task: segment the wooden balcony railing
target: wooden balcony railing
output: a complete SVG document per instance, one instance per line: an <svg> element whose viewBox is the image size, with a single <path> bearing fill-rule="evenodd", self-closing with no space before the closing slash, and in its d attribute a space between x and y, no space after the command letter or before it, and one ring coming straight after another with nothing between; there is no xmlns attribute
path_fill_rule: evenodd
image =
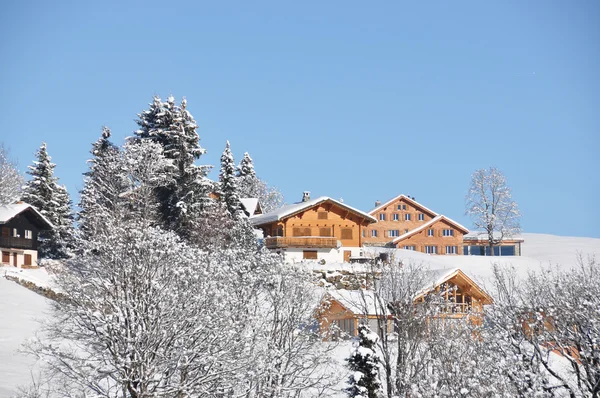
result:
<svg viewBox="0 0 600 398"><path fill-rule="evenodd" d="M12 237L0 237L0 247L9 248L22 248L26 249L33 248L33 239L29 239Z"/></svg>
<svg viewBox="0 0 600 398"><path fill-rule="evenodd" d="M293 247L310 248L337 248L338 240L334 237L269 237L265 239L265 246L270 249L279 248Z"/></svg>

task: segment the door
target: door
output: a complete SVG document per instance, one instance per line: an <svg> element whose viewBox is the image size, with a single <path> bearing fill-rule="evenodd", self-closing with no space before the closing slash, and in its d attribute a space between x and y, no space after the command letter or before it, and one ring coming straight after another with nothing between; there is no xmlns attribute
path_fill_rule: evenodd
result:
<svg viewBox="0 0 600 398"><path fill-rule="evenodd" d="M13 253L13 266L17 267L17 253Z"/></svg>
<svg viewBox="0 0 600 398"><path fill-rule="evenodd" d="M10 253L8 252L3 251L2 254L2 263L10 264Z"/></svg>
<svg viewBox="0 0 600 398"><path fill-rule="evenodd" d="M346 249L343 253L343 256L344 260L342 260L346 263L350 263L351 251L346 251Z"/></svg>

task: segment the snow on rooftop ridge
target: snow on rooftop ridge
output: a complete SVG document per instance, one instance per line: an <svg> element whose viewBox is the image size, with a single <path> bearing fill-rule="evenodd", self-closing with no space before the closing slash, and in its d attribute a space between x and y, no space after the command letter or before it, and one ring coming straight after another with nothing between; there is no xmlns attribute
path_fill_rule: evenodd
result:
<svg viewBox="0 0 600 398"><path fill-rule="evenodd" d="M249 214L249 218L253 216L258 206L259 200L258 198L239 198L240 202L244 208Z"/></svg>
<svg viewBox="0 0 600 398"><path fill-rule="evenodd" d="M395 244L417 233L418 233L432 225L436 222L440 220L445 220L463 230L468 232L468 229L463 226L459 223L453 220L446 216L442 215L438 215L427 222L416 228L405 233L405 234L401 235L393 240L392 239L392 244Z"/></svg>
<svg viewBox="0 0 600 398"><path fill-rule="evenodd" d="M322 196L317 198L304 201L285 206L265 214L259 215L250 219L251 223L255 226L277 221L309 208L326 201L330 201L341 207L345 208L356 213L373 222L377 221L375 218L368 214L329 197L325 196Z"/></svg>
<svg viewBox="0 0 600 398"><path fill-rule="evenodd" d="M33 211L46 223L48 224L50 228L54 228L53 224L45 217L33 206L27 203L23 202L17 202L17 203L0 206L0 224L4 224L6 223L16 216L30 208Z"/></svg>
<svg viewBox="0 0 600 398"><path fill-rule="evenodd" d="M430 209L408 196L403 194L401 194L389 200L381 205L377 206L368 213L372 214L377 211L390 205L395 201L401 198L403 198L434 215L434 217L439 215L438 213Z"/></svg>

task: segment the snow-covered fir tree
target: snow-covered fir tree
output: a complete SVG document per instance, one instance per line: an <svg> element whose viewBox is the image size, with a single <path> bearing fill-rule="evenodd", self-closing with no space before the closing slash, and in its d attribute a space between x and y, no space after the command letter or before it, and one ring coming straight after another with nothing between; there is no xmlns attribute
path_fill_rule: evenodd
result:
<svg viewBox="0 0 600 398"><path fill-rule="evenodd" d="M210 206L211 200L208 196L212 187L206 176L210 167L193 164L206 151L199 145L199 137L197 133L197 123L187 109L187 103L184 98L180 105L176 105L174 97L169 96L165 103L156 95L150 105L150 109L139 114L137 122L140 128L135 132L135 140L143 140L147 139L159 144L163 149L164 156L173 161L175 168L171 171L169 176L172 181L169 185L156 188L156 196L160 205L159 212L163 224L166 228L174 230L184 237L188 237L195 227L196 222L203 212Z"/></svg>
<svg viewBox="0 0 600 398"><path fill-rule="evenodd" d="M283 196L276 188L270 187L263 181L257 177L254 167L253 161L247 151L236 169L236 175L238 179L238 190L240 198L258 198L265 213L276 209L283 205Z"/></svg>
<svg viewBox="0 0 600 398"><path fill-rule="evenodd" d="M373 333L367 325L361 324L358 328L358 341L351 355L347 360L347 365L351 372L348 382L350 386L346 391L349 397L366 398L378 398L381 388L378 369L379 365L379 359L376 351L378 337L376 333Z"/></svg>
<svg viewBox="0 0 600 398"><path fill-rule="evenodd" d="M237 183L235 175L235 165L232 153L231 152L229 140L228 142L227 140L225 148L220 159L220 172L219 176L221 200L224 202L230 215L235 218L238 218L240 214L240 198L238 192Z"/></svg>
<svg viewBox="0 0 600 398"><path fill-rule="evenodd" d="M84 186L80 193L80 198L78 218L78 230L82 238L91 238L99 231L103 229L107 214L115 211L119 197L125 190L123 181L120 175L122 171L120 159L121 154L119 148L110 141L111 132L108 127L103 127L101 137L92 144L91 154L92 158L88 161L89 169L84 175Z"/></svg>
<svg viewBox="0 0 600 398"><path fill-rule="evenodd" d="M0 145L0 206L13 203L19 199L24 180L17 168L14 162L11 161L8 156L8 152L3 145Z"/></svg>
<svg viewBox="0 0 600 398"><path fill-rule="evenodd" d="M51 163L51 158L48 154L46 144L43 142L36 154L36 159L27 173L32 177L24 186L22 197L23 201L32 205L52 223L54 227L50 230L40 232L38 252L41 258L67 258L74 246L74 231L71 201L65 187L58 184L58 178L54 176L55 164Z"/></svg>

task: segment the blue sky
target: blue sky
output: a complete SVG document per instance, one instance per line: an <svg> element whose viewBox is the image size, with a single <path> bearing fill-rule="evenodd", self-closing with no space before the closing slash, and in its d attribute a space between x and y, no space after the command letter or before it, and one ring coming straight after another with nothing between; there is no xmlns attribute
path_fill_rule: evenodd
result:
<svg viewBox="0 0 600 398"><path fill-rule="evenodd" d="M118 144L136 128L134 120L155 95L187 97L189 109L198 122L202 146L208 150L199 163L217 165L226 140L230 141L237 162L246 150L254 159L259 176L282 191L287 202L299 201L303 190L343 200L350 205L365 210L400 193L409 194L428 207L470 227L470 221L464 214L464 200L472 171L494 165L504 172L523 213L522 225L525 232L600 237L599 185L600 157L600 2L592 0L569 1L507 1L411 2L207 2L27 1L6 3L0 16L1 90L0 138L24 171L42 141L46 141L60 179L76 201L91 143L99 137L103 124L110 127Z"/></svg>

